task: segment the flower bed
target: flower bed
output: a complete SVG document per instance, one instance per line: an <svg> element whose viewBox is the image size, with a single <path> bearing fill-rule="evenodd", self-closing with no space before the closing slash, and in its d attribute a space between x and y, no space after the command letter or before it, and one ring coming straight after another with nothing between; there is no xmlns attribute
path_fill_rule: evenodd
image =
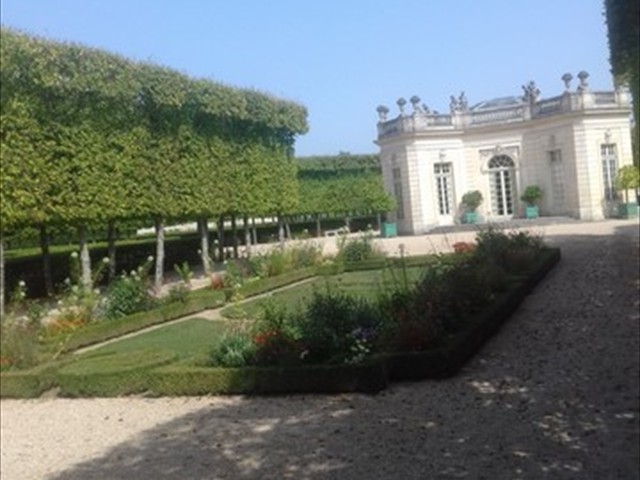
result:
<svg viewBox="0 0 640 480"><path fill-rule="evenodd" d="M144 393L148 395L191 395L245 393L330 393L352 391L372 393L383 389L392 381L417 380L454 375L468 359L474 355L516 309L526 296L560 260L560 250L544 248L526 271L512 279L507 289L496 296L486 308L470 317L464 327L433 348L418 352L398 352L373 354L356 363L302 365L254 366L239 368L220 368L197 365L190 361L169 364L170 359L160 358L157 363L145 363L139 368L113 366L108 372L89 369L80 374L73 372L74 366L56 368L51 366L22 371L3 373L0 391L1 397L34 397L53 387L60 388L60 395L77 396L114 396L133 393ZM261 338L266 344L272 335Z"/></svg>

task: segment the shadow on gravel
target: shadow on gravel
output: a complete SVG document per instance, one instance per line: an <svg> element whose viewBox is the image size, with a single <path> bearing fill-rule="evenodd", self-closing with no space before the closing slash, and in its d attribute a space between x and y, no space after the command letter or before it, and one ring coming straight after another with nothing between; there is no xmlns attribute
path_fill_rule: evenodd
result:
<svg viewBox="0 0 640 480"><path fill-rule="evenodd" d="M215 404L150 429L119 445L101 457L77 465L51 478L58 480L127 479L413 479L424 478L447 479L631 479L639 477L639 362L637 225L621 226L614 236L563 236L548 239L564 247L562 264L527 299L514 316L472 361L452 380L400 384L375 396L356 395L241 398L224 407Z"/></svg>

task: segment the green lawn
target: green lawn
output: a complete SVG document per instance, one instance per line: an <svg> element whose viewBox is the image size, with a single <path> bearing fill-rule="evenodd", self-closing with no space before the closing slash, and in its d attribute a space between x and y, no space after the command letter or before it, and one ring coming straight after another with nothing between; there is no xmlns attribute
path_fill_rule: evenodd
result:
<svg viewBox="0 0 640 480"><path fill-rule="evenodd" d="M176 324L163 327L153 331L118 341L79 356L79 358L85 358L113 354L124 354L142 351L165 351L173 353L180 359L196 356L208 353L216 339L225 329L226 321L214 321L196 318Z"/></svg>
<svg viewBox="0 0 640 480"><path fill-rule="evenodd" d="M350 272L330 277L319 277L298 286L282 290L273 294L268 297L290 309L298 308L306 299L310 298L314 290L322 290L328 288L333 288L349 294L372 299L388 285L394 284L392 272L388 270L364 271ZM241 317L255 319L263 310L263 306L267 299L264 297L253 300L249 300L239 305L232 305L225 308L221 311L222 316L229 318L236 318ZM412 267L407 269L407 278L410 283L417 281L425 267ZM402 271L396 268L393 272L398 282L402 277Z"/></svg>
<svg viewBox="0 0 640 480"><path fill-rule="evenodd" d="M124 355L134 355L138 352L149 351L160 353L167 352L177 356L177 360L203 356L209 352L216 340L231 325L238 325L238 320L224 320L214 321L196 318L176 324L162 327L147 333L118 341L78 356L80 362L85 359L110 355L116 355L120 358ZM392 284L392 276L388 270L376 270L344 273L333 277L318 278L300 285L274 293L269 297L291 308L295 308L311 296L314 289L334 288L350 294L373 298L387 284ZM232 318L240 317L250 319L256 318L262 311L262 305L266 300L265 297L245 302L237 306L232 305L222 310L222 314ZM417 267L406 269L409 281L416 281L423 269ZM395 273L398 279L402 276L398 269ZM241 308L240 314L236 311Z"/></svg>

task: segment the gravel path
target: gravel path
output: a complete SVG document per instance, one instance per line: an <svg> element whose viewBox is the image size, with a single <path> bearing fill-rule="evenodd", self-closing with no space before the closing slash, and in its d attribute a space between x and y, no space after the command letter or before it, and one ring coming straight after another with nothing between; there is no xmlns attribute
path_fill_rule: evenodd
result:
<svg viewBox="0 0 640 480"><path fill-rule="evenodd" d="M640 478L639 425L640 392L638 288L638 222L612 221L541 226L549 243L563 247L563 261L525 302L514 316L457 377L448 380L398 384L377 395L307 395L251 398L243 397L76 399L2 400L1 406L1 478L9 480L36 479L341 479L553 479L634 480ZM418 253L427 242L423 236L384 241L392 249L402 242L411 253Z"/></svg>

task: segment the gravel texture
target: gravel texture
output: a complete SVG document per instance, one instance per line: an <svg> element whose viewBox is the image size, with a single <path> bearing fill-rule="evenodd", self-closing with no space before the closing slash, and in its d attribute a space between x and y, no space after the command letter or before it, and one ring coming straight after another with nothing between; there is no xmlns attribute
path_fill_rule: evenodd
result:
<svg viewBox="0 0 640 480"><path fill-rule="evenodd" d="M563 260L478 355L452 380L397 384L375 396L355 394L242 397L75 399L2 400L1 406L1 478L8 480L37 479L314 479L554 479L632 480L640 478L640 439L638 221L614 221L591 223L570 221L564 224L536 225L530 228L544 234L550 244L562 247ZM451 244L472 232L449 232L447 236L409 237L381 241L390 251L403 242L410 253L420 253L439 243Z"/></svg>

